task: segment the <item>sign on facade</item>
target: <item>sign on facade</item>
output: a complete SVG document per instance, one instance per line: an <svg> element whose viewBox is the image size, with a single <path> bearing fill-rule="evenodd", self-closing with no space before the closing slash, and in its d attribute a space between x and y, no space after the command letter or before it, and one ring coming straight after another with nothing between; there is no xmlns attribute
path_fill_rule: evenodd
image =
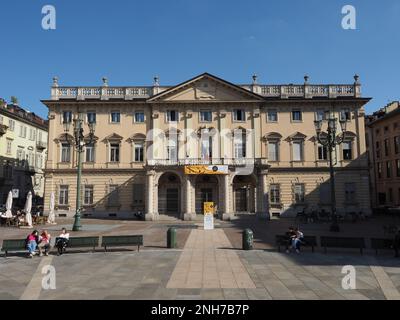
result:
<svg viewBox="0 0 400 320"><path fill-rule="evenodd" d="M214 217L215 207L213 202L205 202L204 205L204 230L213 230L214 228Z"/></svg>
<svg viewBox="0 0 400 320"><path fill-rule="evenodd" d="M188 175L197 175L201 174L210 175L224 175L229 173L228 168L228 166L217 165L215 166L199 165L196 165L192 166L185 166L185 174Z"/></svg>

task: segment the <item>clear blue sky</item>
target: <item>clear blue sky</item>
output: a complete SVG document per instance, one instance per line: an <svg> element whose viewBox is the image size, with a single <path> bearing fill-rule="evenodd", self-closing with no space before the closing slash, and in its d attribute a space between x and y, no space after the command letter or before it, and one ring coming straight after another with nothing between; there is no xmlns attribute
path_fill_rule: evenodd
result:
<svg viewBox="0 0 400 320"><path fill-rule="evenodd" d="M28 0L1 0L0 38L3 46L0 52L0 96L9 100L12 95L17 96L22 106L43 116L47 116L47 110L39 100L49 98L52 77L56 75L60 78L60 85L100 85L102 76L108 76L110 85L151 85L154 75L159 75L162 86L176 84L204 72L208 72L235 83L250 83L252 73L257 73L261 83L302 83L304 74L309 74L313 83L353 83L353 74L358 73L363 85L363 95L374 98L366 110L370 112L393 100L400 99L399 73L400 69L400 0L332 0L328 1L314 0L195 0L118 0L108 1L86 0L50 0L44 1ZM47 4L54 5L57 11L57 30L47 32L41 28L41 8ZM355 5L357 12L357 30L342 30L341 25L341 8L347 4Z"/></svg>

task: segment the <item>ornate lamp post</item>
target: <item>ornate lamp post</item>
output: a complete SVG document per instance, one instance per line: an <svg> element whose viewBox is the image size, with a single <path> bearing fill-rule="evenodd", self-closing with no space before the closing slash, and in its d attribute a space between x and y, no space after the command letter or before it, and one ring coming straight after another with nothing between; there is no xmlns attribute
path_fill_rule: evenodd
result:
<svg viewBox="0 0 400 320"><path fill-rule="evenodd" d="M82 153L84 152L84 148L88 145L90 145L94 142L95 138L94 134L95 130L95 122L89 120L88 127L89 125L89 134L88 139L85 140L84 134L83 123L83 114L79 113L77 117L73 121L73 131L75 142L75 146L77 153L77 167L78 171L77 176L77 183L76 206L76 211L74 223L73 227L73 231L80 231L82 227L81 224L81 186L82 164ZM70 131L71 124L70 120L64 118L64 130L66 133Z"/></svg>
<svg viewBox="0 0 400 320"><path fill-rule="evenodd" d="M332 154L338 145L342 144L345 138L347 124L346 120L340 120L341 134L337 136L337 118L330 114L328 121L327 133L323 134L322 130L323 120L318 120L314 121L317 137L318 142L323 146L327 147L329 155L330 176L331 192L331 206L332 224L330 228L330 232L339 232L340 230L337 217L336 208L335 183L334 167Z"/></svg>

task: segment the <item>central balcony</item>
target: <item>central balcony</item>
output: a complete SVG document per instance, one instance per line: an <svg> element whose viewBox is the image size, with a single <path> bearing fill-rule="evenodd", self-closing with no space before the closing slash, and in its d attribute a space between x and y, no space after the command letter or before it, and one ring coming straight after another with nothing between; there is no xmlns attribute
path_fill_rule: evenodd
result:
<svg viewBox="0 0 400 320"><path fill-rule="evenodd" d="M233 158L211 159L198 159L188 158L186 159L177 159L173 160L169 159L155 159L147 161L147 165L150 166L167 167L172 166L176 167L177 166L204 165L224 165L235 166L258 165L268 165L268 160L265 158L256 158L258 159L250 158Z"/></svg>

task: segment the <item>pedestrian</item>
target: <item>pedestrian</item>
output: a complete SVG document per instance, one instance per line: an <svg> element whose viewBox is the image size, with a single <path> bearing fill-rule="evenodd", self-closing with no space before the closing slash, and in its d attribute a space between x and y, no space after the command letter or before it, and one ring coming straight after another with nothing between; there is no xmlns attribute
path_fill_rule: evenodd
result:
<svg viewBox="0 0 400 320"><path fill-rule="evenodd" d="M62 255L64 251L68 244L69 240L69 234L65 228L62 228L62 232L56 239L56 246L58 251L58 255Z"/></svg>
<svg viewBox="0 0 400 320"><path fill-rule="evenodd" d="M43 256L43 250L44 248L44 253L47 257L50 250L50 244L51 236L48 232L47 230L43 230L39 238L39 242L38 246L39 250L39 255L42 256Z"/></svg>
<svg viewBox="0 0 400 320"><path fill-rule="evenodd" d="M26 247L28 251L29 255L28 255L31 259L36 253L36 251L39 240L39 232L36 230L34 230L26 239Z"/></svg>
<svg viewBox="0 0 400 320"><path fill-rule="evenodd" d="M300 231L299 228L296 228L295 231L295 236L293 237L292 246L296 253L300 253L300 248L302 243L304 243L304 236L303 232Z"/></svg>

